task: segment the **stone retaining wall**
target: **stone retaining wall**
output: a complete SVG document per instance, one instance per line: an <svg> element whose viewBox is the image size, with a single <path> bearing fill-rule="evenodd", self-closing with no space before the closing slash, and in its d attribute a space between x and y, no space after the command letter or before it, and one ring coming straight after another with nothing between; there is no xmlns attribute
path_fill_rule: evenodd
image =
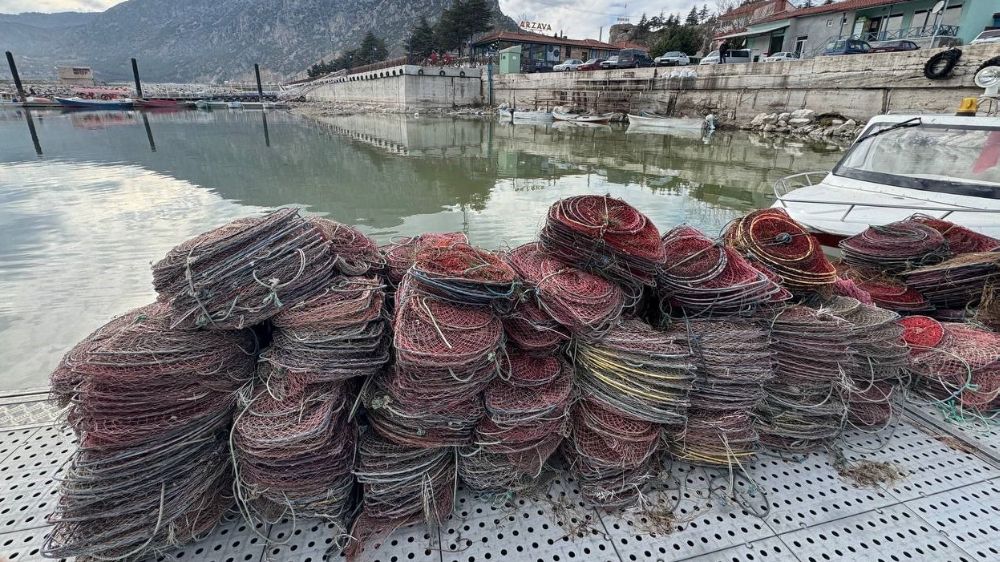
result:
<svg viewBox="0 0 1000 562"><path fill-rule="evenodd" d="M447 108L482 104L483 99L483 87L482 72L480 68L455 68L425 67L413 65L400 66L335 78L309 92L306 96L307 100L340 103L360 104L400 109Z"/></svg>
<svg viewBox="0 0 1000 562"><path fill-rule="evenodd" d="M976 97L983 92L973 84L974 72L983 61L1000 55L1000 44L962 46L963 54L951 77L945 80L930 80L924 77L923 68L928 58L943 49L924 49L909 52L813 58L797 61L686 67L697 73L697 77L669 77L677 68L649 68L626 70L496 76L494 98L498 102L516 103L518 107L551 107L557 105L574 105L600 111L645 111L673 115L692 115L713 112L725 122L743 124L761 113L780 113L808 107L820 113L831 112L861 121L885 112L954 112L963 97Z"/></svg>

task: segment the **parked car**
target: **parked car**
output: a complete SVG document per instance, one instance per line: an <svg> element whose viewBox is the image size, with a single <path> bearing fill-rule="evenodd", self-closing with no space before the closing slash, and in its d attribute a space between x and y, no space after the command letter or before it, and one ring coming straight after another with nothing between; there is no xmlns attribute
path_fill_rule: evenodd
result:
<svg viewBox="0 0 1000 562"><path fill-rule="evenodd" d="M726 51L724 64L735 63L748 63L752 61L752 55L750 49L732 49ZM699 65L712 65L721 63L719 50L714 50L699 61Z"/></svg>
<svg viewBox="0 0 1000 562"><path fill-rule="evenodd" d="M821 55L826 56L832 56L870 53L872 49L870 45L864 41L851 39L847 40L843 39L829 41Z"/></svg>
<svg viewBox="0 0 1000 562"><path fill-rule="evenodd" d="M986 30L982 32L974 39L969 44L994 43L1000 43L1000 29L992 29L990 30Z"/></svg>
<svg viewBox="0 0 1000 562"><path fill-rule="evenodd" d="M915 42L907 40L894 40L890 41L886 41L870 44L871 50L870 52L896 52L918 50L920 47Z"/></svg>
<svg viewBox="0 0 1000 562"><path fill-rule="evenodd" d="M605 69L651 67L654 63L647 53L637 49L622 49L618 54L601 63L601 68Z"/></svg>
<svg viewBox="0 0 1000 562"><path fill-rule="evenodd" d="M591 58L586 61L580 65L575 69L578 71L586 71L597 70L601 69L601 64L606 60L599 58Z"/></svg>
<svg viewBox="0 0 1000 562"><path fill-rule="evenodd" d="M794 52L776 52L764 58L762 62L774 62L789 61L798 60L799 58L798 54Z"/></svg>
<svg viewBox="0 0 1000 562"><path fill-rule="evenodd" d="M527 59L522 61L522 73L533 73L552 72L554 67L555 63L549 61L533 59Z"/></svg>
<svg viewBox="0 0 1000 562"><path fill-rule="evenodd" d="M557 72L564 71L572 71L577 69L584 62L578 59L567 59L561 63L554 66L553 70Z"/></svg>
<svg viewBox="0 0 1000 562"><path fill-rule="evenodd" d="M677 51L670 51L672 52L667 52L660 56L654 59L654 66L685 66L690 64L690 60L687 54Z"/></svg>

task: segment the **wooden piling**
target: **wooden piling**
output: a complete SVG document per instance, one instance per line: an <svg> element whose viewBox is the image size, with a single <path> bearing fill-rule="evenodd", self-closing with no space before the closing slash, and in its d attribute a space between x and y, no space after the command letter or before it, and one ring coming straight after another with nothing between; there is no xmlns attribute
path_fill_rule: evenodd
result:
<svg viewBox="0 0 1000 562"><path fill-rule="evenodd" d="M135 58L131 58L131 63L135 86L136 96L138 98L143 98L143 94L140 79L138 70L137 61Z"/></svg>
<svg viewBox="0 0 1000 562"><path fill-rule="evenodd" d="M259 96L258 101L263 102L263 93L260 72L259 68L259 64L255 63L254 68L258 93Z"/></svg>
<svg viewBox="0 0 1000 562"><path fill-rule="evenodd" d="M6 57L15 85L20 101L24 102L26 100L22 83L19 76L13 55L10 51L6 51Z"/></svg>

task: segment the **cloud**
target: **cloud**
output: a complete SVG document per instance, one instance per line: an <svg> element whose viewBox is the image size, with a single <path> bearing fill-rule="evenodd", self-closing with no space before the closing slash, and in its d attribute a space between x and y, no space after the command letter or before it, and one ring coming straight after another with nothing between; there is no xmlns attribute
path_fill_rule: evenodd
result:
<svg viewBox="0 0 1000 562"><path fill-rule="evenodd" d="M49 13L53 12L76 11L86 12L101 11L121 2L123 0L0 0L0 13L42 12Z"/></svg>
<svg viewBox="0 0 1000 562"><path fill-rule="evenodd" d="M676 13L682 18L689 12L692 6L708 4L711 11L714 6L714 2L691 0L634 0L630 1L584 0L570 2L557 0L500 0L500 6L505 14L518 21L524 16L530 21L549 23L555 32L561 31L571 38L597 38L603 26L603 40L608 40L608 28L615 23L619 17L629 17L632 23L637 23L644 12L651 17L661 12L665 14Z"/></svg>

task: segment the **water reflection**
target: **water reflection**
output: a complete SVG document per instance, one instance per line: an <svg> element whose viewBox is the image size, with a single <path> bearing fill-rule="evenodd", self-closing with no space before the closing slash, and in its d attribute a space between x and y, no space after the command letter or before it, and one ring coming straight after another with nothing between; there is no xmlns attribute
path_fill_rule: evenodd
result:
<svg viewBox="0 0 1000 562"><path fill-rule="evenodd" d="M710 138L629 132L618 126L581 127L380 115L331 117L317 124L283 112L214 111L73 113L0 111L0 348L0 359L9 367L0 389L41 385L64 351L111 316L153 299L149 265L182 240L238 216L289 204L360 226L383 242L395 235L437 230L465 230L474 242L489 247L525 242L536 235L551 201L579 193L610 193L635 203L663 228L686 221L714 232L742 211L770 203L770 184L782 175L832 167L840 150L719 132Z"/></svg>

